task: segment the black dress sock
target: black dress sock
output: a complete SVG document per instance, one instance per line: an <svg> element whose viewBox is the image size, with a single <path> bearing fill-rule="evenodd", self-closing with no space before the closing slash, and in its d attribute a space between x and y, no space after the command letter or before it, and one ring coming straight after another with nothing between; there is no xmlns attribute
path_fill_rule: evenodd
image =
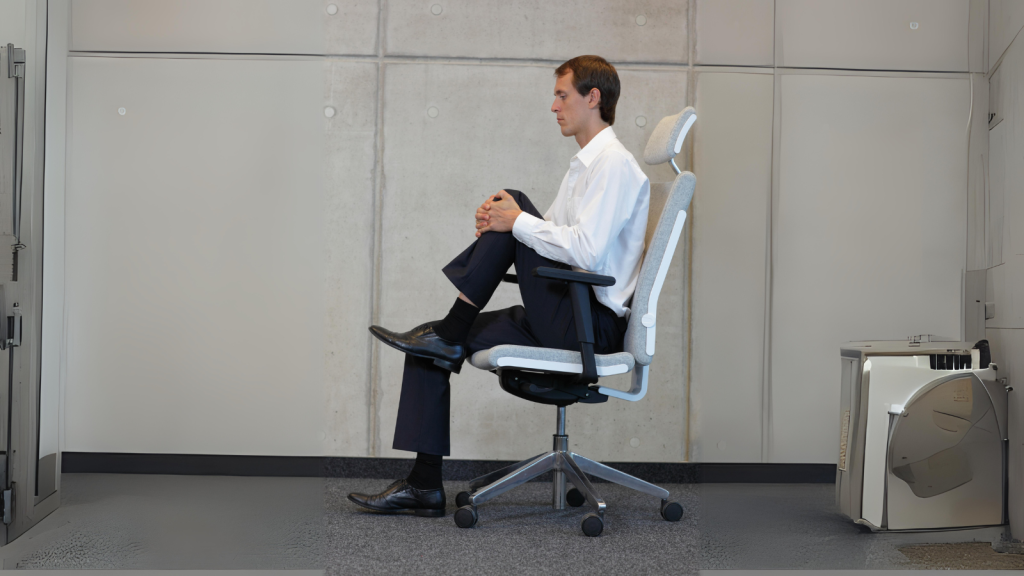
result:
<svg viewBox="0 0 1024 576"><path fill-rule="evenodd" d="M415 488L422 490L434 490L443 488L442 479L442 456L422 453L418 453L413 468L406 481Z"/></svg>
<svg viewBox="0 0 1024 576"><path fill-rule="evenodd" d="M455 303L446 317L434 326L434 332L443 339L451 342L464 343L469 334L470 328L480 312L478 308L457 297Z"/></svg>

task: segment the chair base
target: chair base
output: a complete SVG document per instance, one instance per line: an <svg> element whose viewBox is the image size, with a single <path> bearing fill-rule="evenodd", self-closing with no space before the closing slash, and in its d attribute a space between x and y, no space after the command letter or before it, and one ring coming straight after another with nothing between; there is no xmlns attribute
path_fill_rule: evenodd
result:
<svg viewBox="0 0 1024 576"><path fill-rule="evenodd" d="M470 492L460 493L456 499L460 509L455 522L461 527L471 527L476 524L478 506L549 471L553 471L552 507L557 510L565 510L567 502L567 480L580 492L572 506L587 503L593 508L597 518L597 525L590 513L583 520L583 530L589 536L595 536L601 532L606 504L589 479L589 475L660 498L662 515L667 520L676 521L682 516L682 508L677 503L669 502L669 492L662 488L568 450L568 436L564 433L565 407L559 407L558 432L553 435L553 446L552 450L477 478L470 482ZM675 506L666 516L666 507Z"/></svg>

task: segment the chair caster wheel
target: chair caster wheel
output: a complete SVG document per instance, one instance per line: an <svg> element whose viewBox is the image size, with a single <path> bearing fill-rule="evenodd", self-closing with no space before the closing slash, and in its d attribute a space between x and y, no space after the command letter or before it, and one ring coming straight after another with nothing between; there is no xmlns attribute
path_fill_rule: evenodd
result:
<svg viewBox="0 0 1024 576"><path fill-rule="evenodd" d="M575 507L579 507L583 505L586 501L586 499L578 489L572 487L566 494L566 503L570 506Z"/></svg>
<svg viewBox="0 0 1024 576"><path fill-rule="evenodd" d="M683 514L683 506L677 502L667 502L667 501L662 504L660 512L662 517L667 521L676 522L682 518Z"/></svg>
<svg viewBox="0 0 1024 576"><path fill-rule="evenodd" d="M584 534L589 537L597 537L603 532L603 521L599 515L595 513L590 513L583 517L581 525Z"/></svg>
<svg viewBox="0 0 1024 576"><path fill-rule="evenodd" d="M477 522L478 518L477 512L472 506L468 505L459 508L454 515L455 522L459 528L473 528Z"/></svg>
<svg viewBox="0 0 1024 576"><path fill-rule="evenodd" d="M471 493L464 491L458 493L455 500L458 508L460 508L471 504Z"/></svg>

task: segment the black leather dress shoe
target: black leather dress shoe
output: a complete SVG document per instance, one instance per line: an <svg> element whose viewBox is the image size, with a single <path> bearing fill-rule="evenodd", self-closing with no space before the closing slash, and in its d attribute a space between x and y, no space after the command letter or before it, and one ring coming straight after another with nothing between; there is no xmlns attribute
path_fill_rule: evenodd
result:
<svg viewBox="0 0 1024 576"><path fill-rule="evenodd" d="M381 341L398 350L415 356L433 359L435 365L455 373L459 373L463 362L467 354L464 345L443 339L434 332L433 327L438 321L433 321L422 324L405 333L397 333L375 325L369 328L370 332Z"/></svg>
<svg viewBox="0 0 1024 576"><path fill-rule="evenodd" d="M369 495L354 493L348 495L349 500L365 508L379 512L388 513L400 513L412 511L416 516L435 517L441 517L445 516L446 497L443 489L427 490L421 490L413 487L404 479L393 482L381 493L374 495Z"/></svg>

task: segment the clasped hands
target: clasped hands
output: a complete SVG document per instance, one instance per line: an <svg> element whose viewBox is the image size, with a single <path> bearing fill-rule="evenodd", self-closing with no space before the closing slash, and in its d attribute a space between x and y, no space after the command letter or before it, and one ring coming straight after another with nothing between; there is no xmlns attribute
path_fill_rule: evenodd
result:
<svg viewBox="0 0 1024 576"><path fill-rule="evenodd" d="M501 190L492 197L488 198L477 210L475 215L477 232L476 237L480 237L483 233L491 231L498 232L510 232L517 218L522 211L513 198L505 190Z"/></svg>

